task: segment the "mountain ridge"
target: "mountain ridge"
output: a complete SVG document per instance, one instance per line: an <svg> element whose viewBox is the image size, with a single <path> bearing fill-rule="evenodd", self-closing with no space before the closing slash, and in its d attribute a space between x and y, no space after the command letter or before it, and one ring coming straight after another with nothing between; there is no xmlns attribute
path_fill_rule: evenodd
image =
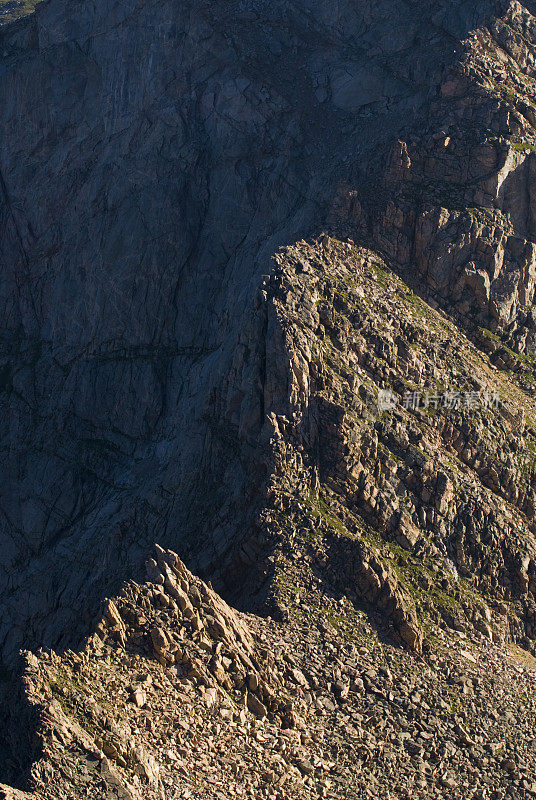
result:
<svg viewBox="0 0 536 800"><path fill-rule="evenodd" d="M421 796L483 797L534 796L528 726L535 706L502 684L515 725L500 728L501 743L486 739L481 723L494 699L492 671L503 667L516 685L510 655L522 660L523 691L531 685L536 644L536 427L534 423L536 246L534 209L536 24L533 3L503 2L312 2L152 3L148 0L90 3L47 0L34 13L0 27L0 243L2 326L0 399L6 425L2 431L0 619L5 733L21 743L22 766L6 741L0 779L37 793L51 780L59 797L68 790L60 775L72 741L88 745L91 764L72 761L67 782L88 779L107 797L128 797L135 783L159 797L194 796L201 786L162 784L92 726L108 726L100 713L79 716L77 669L90 661L103 685L124 684L134 662L216 713L216 696L223 705L226 736L242 725L246 751L259 731L247 714L224 699L231 686L205 703L208 662L219 671L218 637L205 642L189 609L184 622L165 588L166 570L144 567L157 541L160 561L186 564L186 585L211 582L232 615L297 657L281 679L307 718L328 716L337 734L379 696L389 736L371 750L393 740L389 675L362 676L387 649L390 673L433 669L450 687L449 659L479 665L451 709L435 706L426 680L426 725L421 725L412 686L395 724L411 735L384 773L367 755L353 771L351 747L342 779L323 784L334 753L315 751L316 765L300 749L277 768L263 789L251 764L236 783L246 796L352 796L367 797L366 777L375 775L387 798L396 763ZM184 675L181 660L163 663L145 622L131 641L115 612L128 594L129 615L166 617L166 641L199 653L204 669ZM52 707L49 712L20 671L20 649ZM166 725L152 743L154 763L179 763L158 745ZM139 727L129 705L109 724ZM444 741L427 738L435 712L442 717ZM29 705L31 721L17 720L11 695ZM69 678L60 688L48 673L47 659ZM321 677L304 677L310 657ZM218 725L202 711L197 725ZM331 653L338 653L334 675L329 679ZM518 736L526 763L514 757Z"/></svg>
<svg viewBox="0 0 536 800"><path fill-rule="evenodd" d="M123 536L127 563L122 577L135 573L155 538L148 528L156 524L160 540L176 547L177 531L188 530L185 541L211 535L215 521L196 533L197 520L210 517L210 507L196 512L202 493L190 464L213 458L196 443L207 436L205 423L195 423L200 381L206 381L205 398L217 393L247 320L261 278L276 247L315 227L322 231L340 179L382 160L384 142L415 104L403 93L392 113L388 105L396 95L380 55L364 57L393 5L363 6L357 17L346 7L332 13L312 3L309 14L297 14L294 6L265 7L238 3L221 9L221 29L210 34L209 4L197 5L194 18L170 4L160 5L155 16L149 3L69 7L52 0L32 15L2 29L4 142L0 169L5 184L2 262L6 271L4 303L6 412L15 435L4 440L14 459L6 474L9 494L4 500L7 563L32 562L45 583L59 563L76 565L63 592L62 611L40 619L45 596L35 597L35 610L22 625L17 620L17 592L7 602L11 622L4 623L4 650L11 659L21 642L68 644L73 619L79 619L77 573L84 571L98 583L84 593L97 601L113 580L112 559L96 565L87 555L94 546L119 553ZM385 34L386 55L401 47L420 81L440 65L441 42L448 53L452 34L437 34L434 48L413 49L414 7L398 4L396 13L412 24L401 28L402 44ZM474 24L489 14L494 4L444 5L446 27ZM363 74L348 62L348 39L361 42L358 52L375 75L376 96L359 96ZM203 571L221 561L239 526L232 525L210 563L194 560L203 549L192 550L192 566ZM259 31L261 51L245 28L263 8L268 28ZM228 487L239 496L238 480L240 455ZM302 48L309 52L306 71L299 67ZM370 117L372 108L382 113L383 126ZM301 32L283 26L284 19L293 19ZM259 155L252 164L248 159L253 141ZM160 38L148 36L161 18ZM296 91L311 101L294 105ZM156 68L152 49L163 48ZM136 528L138 545L124 530ZM154 484L142 501L142 484ZM46 98L54 98L54 123ZM209 402L201 414L216 415ZM49 453L49 441L56 441L56 453ZM212 78L204 62L215 64ZM286 73L280 59L291 59ZM170 479L153 479L164 470ZM151 25L143 26L150 8Z"/></svg>

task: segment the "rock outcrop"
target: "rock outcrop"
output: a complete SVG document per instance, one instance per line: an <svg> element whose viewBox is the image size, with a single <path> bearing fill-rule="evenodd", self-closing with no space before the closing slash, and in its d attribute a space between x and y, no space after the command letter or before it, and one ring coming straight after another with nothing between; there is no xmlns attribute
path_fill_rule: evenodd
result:
<svg viewBox="0 0 536 800"><path fill-rule="evenodd" d="M372 202L352 186L341 187L334 206L334 219L355 228L405 273L407 277L465 326L482 325L505 335L513 348L520 352L534 352L536 344L531 310L536 286L536 271L534 181L536 137L536 117L531 98L536 50L533 9L530 3L511 2L497 5L498 16L472 32L462 44L459 61L446 70L438 84L437 96L430 104L427 117L420 131L413 129L391 146L379 184L383 187Z"/></svg>
<svg viewBox="0 0 536 800"><path fill-rule="evenodd" d="M44 0L35 12L0 28L0 249L2 468L0 487L0 638L1 670L0 795L9 798L211 798L411 797L494 798L535 796L533 739L536 638L536 281L535 128L536 10L534 3L440 0L323 3L318 0L213 2Z"/></svg>
<svg viewBox="0 0 536 800"><path fill-rule="evenodd" d="M477 632L454 645L447 637L424 662L380 640L362 612L353 610L347 598L329 597L311 586L303 600L295 598L291 606L293 619L285 626L234 611L205 583L190 573L175 554L158 547L148 566L149 582L127 584L118 597L106 601L98 628L79 652L24 654L24 675L17 694L4 695L1 711L27 716L26 741L3 743L0 759L4 778L6 766L24 758L33 742L33 762L28 761L24 784L0 785L0 796L6 800L58 800L91 796L112 800L215 799L230 797L347 798L349 788L365 800L380 797L405 797L409 788L417 798L478 796L490 788L500 794L513 787L520 797L532 797L536 791L533 780L534 662L522 660L522 651L505 651Z"/></svg>
<svg viewBox="0 0 536 800"><path fill-rule="evenodd" d="M385 193L377 190L386 169L394 217L374 212L378 243L398 263L408 262L397 250L418 251L397 229L408 225L396 188L443 169L442 181L470 181L460 155L469 147L491 183L530 169L531 155L494 163L494 153L515 145L482 141L487 108L496 103L498 120L510 101L491 89L483 100L472 72L458 89L458 71L469 71L488 36L516 41L503 69L530 72L530 9L487 2L344 3L332 8L316 2L159 3L46 0L35 13L0 29L1 86L0 215L2 280L2 416L9 422L3 433L1 621L0 646L8 663L21 645L72 646L87 630L103 596L138 574L155 537L180 551L190 564L230 592L237 587L236 577L261 549L253 522L269 479L270 455L266 450L273 391L282 375L264 369L276 344L260 298L276 247L321 229L344 185L341 204L354 210L344 224L360 229L359 205L366 217ZM510 236L510 245L497 232L484 265L476 258L486 234L476 221L467 228L467 251L440 280L459 285L458 266L467 272L467 291L487 303L489 263L495 263L489 303L498 302L498 317L513 318L532 294L530 224ZM456 145L434 140L449 156L416 155L407 137L444 113L459 115ZM420 225L422 242L434 252L433 209ZM449 211L444 223L446 243L458 235L461 225ZM417 258L419 270L434 273L424 253ZM505 189L501 214L511 207L512 192ZM465 49L452 45L478 30ZM497 300L501 280L506 302ZM527 168L509 169L525 158Z"/></svg>

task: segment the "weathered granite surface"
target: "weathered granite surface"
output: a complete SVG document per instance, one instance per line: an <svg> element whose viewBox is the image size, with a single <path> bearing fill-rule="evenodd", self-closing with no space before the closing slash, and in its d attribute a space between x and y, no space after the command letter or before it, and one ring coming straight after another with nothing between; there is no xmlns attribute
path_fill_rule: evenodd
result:
<svg viewBox="0 0 536 800"><path fill-rule="evenodd" d="M79 641L103 595L137 574L155 539L179 551L190 566L233 593L237 577L255 558L255 528L250 524L272 467L267 420L287 371L286 353L259 297L276 248L329 225L350 227L411 270L415 260L398 258L396 246L413 212L394 201L392 222L382 206L387 191L397 195L401 180L397 141L418 140L437 118L435 102L467 53L460 43L473 29L489 30L509 4L489 2L348 2L213 2L48 0L32 15L0 29L0 192L1 416L0 647L7 662L22 644L65 646ZM482 137L482 121L468 111L467 136ZM514 2L515 15L532 31L533 19ZM486 285L476 266L470 270L469 285ZM468 90L466 109L484 104ZM500 116L503 102L496 91L493 101ZM524 227L522 239L530 244L531 231Z"/></svg>

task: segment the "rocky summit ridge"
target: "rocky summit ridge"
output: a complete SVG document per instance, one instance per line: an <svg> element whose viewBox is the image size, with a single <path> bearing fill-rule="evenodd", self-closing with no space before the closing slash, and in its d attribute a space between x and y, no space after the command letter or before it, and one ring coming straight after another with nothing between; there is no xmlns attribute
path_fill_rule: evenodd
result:
<svg viewBox="0 0 536 800"><path fill-rule="evenodd" d="M233 611L208 585L193 576L175 554L160 548L147 563L148 583L129 583L115 600L106 601L103 617L81 651L58 656L54 651L25 652L22 688L10 701L21 735L8 765L18 773L29 755L31 792L0 785L0 796L9 800L86 797L132 800L169 798L406 797L531 797L536 791L534 780L535 661L520 649L501 647L473 634L459 640L457 649L443 635L425 661L380 640L367 615L353 608L348 599L309 590L306 602L293 604L311 617L307 623L292 619L282 632L280 624ZM28 741L28 726L35 732Z"/></svg>
<svg viewBox="0 0 536 800"><path fill-rule="evenodd" d="M534 736L536 657L536 206L534 183L536 140L536 7L530 2L341 2L236 0L225 2L44 0L37 8L10 6L0 31L0 250L2 457L0 534L1 662L0 796L8 798L346 798L528 798L536 796Z"/></svg>

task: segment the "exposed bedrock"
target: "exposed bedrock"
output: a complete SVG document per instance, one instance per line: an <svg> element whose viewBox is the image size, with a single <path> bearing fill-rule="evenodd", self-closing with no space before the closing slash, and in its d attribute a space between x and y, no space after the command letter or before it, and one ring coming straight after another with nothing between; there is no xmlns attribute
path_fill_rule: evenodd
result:
<svg viewBox="0 0 536 800"><path fill-rule="evenodd" d="M71 2L47 0L35 14L0 30L0 248L2 468L0 549L0 646L8 662L20 646L70 646L84 633L102 597L139 572L155 539L179 552L192 568L235 593L241 564L252 560L263 544L255 541L255 517L272 469L268 417L285 392L289 366L280 345L283 336L263 298L263 281L278 246L322 229L345 185L370 209L379 178L396 195L400 176L388 177L394 147L427 124L466 50L458 44L474 29L491 27L508 6L491 2L264 2ZM421 255L414 235L412 262L433 276L434 238L443 235L468 253L461 260L469 290L493 311L497 294L488 281L510 281L512 258L527 277L516 305L533 294L533 201L530 186L531 154L504 176L497 211L506 213L518 174L524 190L522 221L511 219L515 230L490 249L483 267L473 254L485 237L466 216L436 222ZM378 236L395 261L405 233L385 214L377 218ZM436 281L458 285L458 261ZM499 169L486 149L488 183ZM533 26L531 15L521 8L519 25ZM420 238L425 238L427 214L421 213ZM531 53L523 51L525 70L532 70Z"/></svg>

